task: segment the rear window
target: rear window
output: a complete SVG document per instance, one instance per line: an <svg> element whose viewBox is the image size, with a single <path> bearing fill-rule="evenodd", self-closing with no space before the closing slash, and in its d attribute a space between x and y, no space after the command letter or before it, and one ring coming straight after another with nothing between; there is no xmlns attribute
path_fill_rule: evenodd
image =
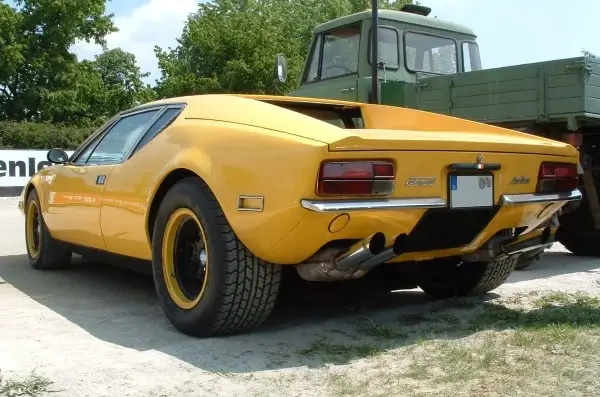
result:
<svg viewBox="0 0 600 397"><path fill-rule="evenodd" d="M349 129L364 128L364 121L362 117L362 113L360 107L351 107L328 104L312 103L302 103L282 101L266 101L266 102L318 119L344 129Z"/></svg>

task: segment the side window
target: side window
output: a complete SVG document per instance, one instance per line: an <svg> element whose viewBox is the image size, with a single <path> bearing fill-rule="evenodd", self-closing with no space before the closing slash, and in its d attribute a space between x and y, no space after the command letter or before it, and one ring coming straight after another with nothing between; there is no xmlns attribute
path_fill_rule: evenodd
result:
<svg viewBox="0 0 600 397"><path fill-rule="evenodd" d="M108 121L96 130L90 134L82 144L71 156L70 161L78 165L85 164L86 161L93 149L104 134L116 122L116 117L114 117Z"/></svg>
<svg viewBox="0 0 600 397"><path fill-rule="evenodd" d="M169 126L173 122L177 115L181 112L182 108L178 107L174 107L168 108L165 111L148 130L144 135L135 150L134 153L138 151L150 141L163 130Z"/></svg>
<svg viewBox="0 0 600 397"><path fill-rule="evenodd" d="M380 27L378 31L378 61L384 63L386 69L398 69L400 64L400 58L399 35L397 31L391 28L385 27ZM371 63L372 56L371 39L369 37L369 63Z"/></svg>
<svg viewBox="0 0 600 397"><path fill-rule="evenodd" d="M405 32L405 60L407 69L412 72L421 72L437 74L452 74L457 73L457 46L455 41L449 38L441 37L425 33Z"/></svg>
<svg viewBox="0 0 600 397"><path fill-rule="evenodd" d="M122 162L134 144L136 140L143 132L148 124L160 110L156 109L123 117L107 132L88 158L87 163L101 164L106 163Z"/></svg>
<svg viewBox="0 0 600 397"><path fill-rule="evenodd" d="M474 42L463 42L462 44L463 64L463 68L465 72L473 71L482 69L478 45Z"/></svg>
<svg viewBox="0 0 600 397"><path fill-rule="evenodd" d="M331 78L358 73L359 55L359 49L361 30L360 25L352 25L326 33L324 37L323 57L321 65L321 79Z"/></svg>
<svg viewBox="0 0 600 397"><path fill-rule="evenodd" d="M312 49L312 52L310 60L310 64L304 81L307 82L312 82L318 80L318 70L320 59L320 52L322 41L322 35L320 34L316 37L315 44Z"/></svg>

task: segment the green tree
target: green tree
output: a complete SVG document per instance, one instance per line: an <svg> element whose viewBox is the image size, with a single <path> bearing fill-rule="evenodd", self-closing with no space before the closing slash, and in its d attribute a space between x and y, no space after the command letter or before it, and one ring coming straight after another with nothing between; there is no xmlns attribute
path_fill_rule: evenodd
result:
<svg viewBox="0 0 600 397"><path fill-rule="evenodd" d="M69 49L78 40L104 45L106 35L117 30L112 23L113 14L105 15L105 0L16 0L16 8L10 6L3 1L0 2L0 120L27 121L36 121L47 118L41 111L50 106L48 102L54 100L53 93L62 91L72 86L74 74L80 73L80 67L75 56Z"/></svg>
<svg viewBox="0 0 600 397"><path fill-rule="evenodd" d="M85 60L78 63L67 73L70 84L63 89L51 92L47 92L41 119L45 121L60 122L82 125L92 125L100 123L118 112L149 101L155 98L154 90L142 80L150 74L141 72L134 54L126 52L119 48L111 49L104 48L104 52L96 56L93 61Z"/></svg>
<svg viewBox="0 0 600 397"><path fill-rule="evenodd" d="M201 3L197 12L189 17L176 48L164 50L159 47L154 47L162 75L157 82L156 90L159 96L164 97L190 94L228 92L261 93L275 93L291 89L300 73L310 42L314 26L332 19L370 8L370 0L216 0L209 3ZM289 61L289 81L282 86L275 83L275 61L277 53L286 53ZM411 0L380 1L381 7L397 9Z"/></svg>

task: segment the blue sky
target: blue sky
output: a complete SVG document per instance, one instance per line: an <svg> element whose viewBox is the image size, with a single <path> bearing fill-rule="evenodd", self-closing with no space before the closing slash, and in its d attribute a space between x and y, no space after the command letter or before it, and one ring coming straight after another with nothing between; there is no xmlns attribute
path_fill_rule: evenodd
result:
<svg viewBox="0 0 600 397"><path fill-rule="evenodd" d="M595 32L600 12L600 0L571 0L567 2L551 0L420 0L422 4L429 6L433 9L431 16L449 20L471 27L478 36L483 67L488 68L554 59L579 56L583 48L600 56L600 43ZM155 44L164 48L175 45L189 13L196 11L198 0L113 0L107 2L107 11L115 14L115 22L120 31L108 37L108 47L118 47L135 54L142 69L151 73L148 82L153 82L159 75L153 49ZM80 43L73 48L80 57L89 58L100 51L98 47L85 43Z"/></svg>
<svg viewBox="0 0 600 397"><path fill-rule="evenodd" d="M113 0L107 2L107 11L116 15L127 13L131 11L137 7L142 5L148 1L146 0Z"/></svg>

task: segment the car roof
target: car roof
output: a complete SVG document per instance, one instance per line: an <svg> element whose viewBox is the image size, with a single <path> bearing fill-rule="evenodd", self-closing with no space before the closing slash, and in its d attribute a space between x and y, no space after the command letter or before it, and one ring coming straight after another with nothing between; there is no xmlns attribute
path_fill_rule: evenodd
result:
<svg viewBox="0 0 600 397"><path fill-rule="evenodd" d="M475 32L467 26L448 21L438 19L403 11L380 9L378 14L380 20L385 19L410 24L428 27L447 31L460 33L476 37ZM362 21L366 19L371 19L372 15L371 8L367 10L342 17L326 22L315 27L314 33L319 33L331 30L343 26Z"/></svg>

